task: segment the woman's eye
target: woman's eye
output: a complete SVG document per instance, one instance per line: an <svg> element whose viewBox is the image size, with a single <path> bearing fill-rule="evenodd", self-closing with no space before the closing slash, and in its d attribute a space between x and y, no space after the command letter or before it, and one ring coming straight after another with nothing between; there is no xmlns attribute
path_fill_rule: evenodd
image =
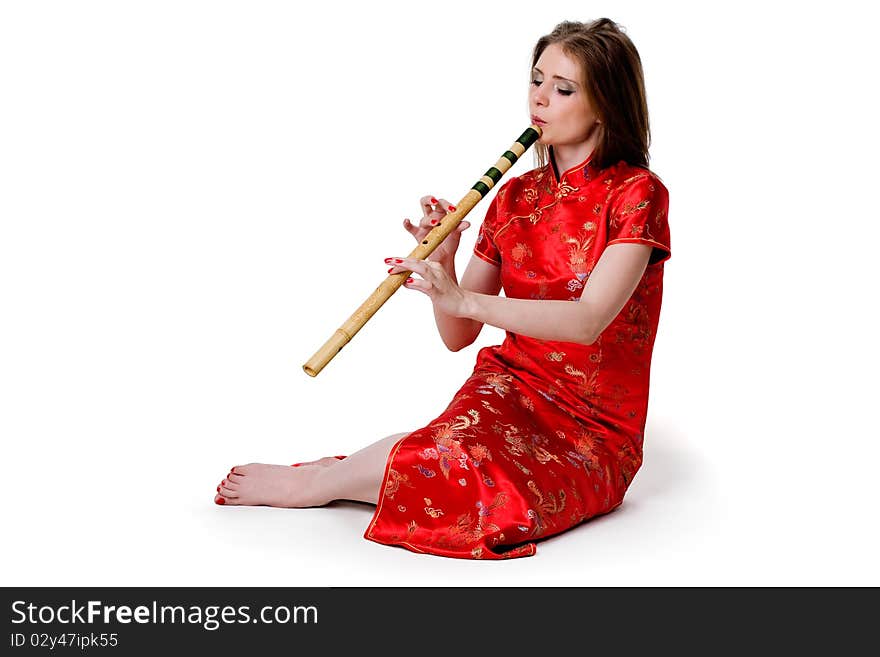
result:
<svg viewBox="0 0 880 657"><path fill-rule="evenodd" d="M575 92L571 91L573 90L569 90L559 89L557 88L557 90L561 95L568 96ZM533 85L538 86L540 85L542 81L535 79L531 81Z"/></svg>

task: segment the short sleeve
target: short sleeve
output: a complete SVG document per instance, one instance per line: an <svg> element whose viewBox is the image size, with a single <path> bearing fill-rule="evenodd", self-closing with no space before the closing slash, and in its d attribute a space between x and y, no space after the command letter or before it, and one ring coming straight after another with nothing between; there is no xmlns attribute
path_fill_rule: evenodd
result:
<svg viewBox="0 0 880 657"><path fill-rule="evenodd" d="M488 208L484 219L480 227L473 253L477 256L486 261L497 266L501 266L501 255L494 241L495 228L497 224L497 205L498 193L493 198Z"/></svg>
<svg viewBox="0 0 880 657"><path fill-rule="evenodd" d="M637 243L648 244L654 246L648 265L666 262L671 256L670 232L668 222L668 190L656 177L647 174L635 176L624 182L610 207L607 244L618 243Z"/></svg>

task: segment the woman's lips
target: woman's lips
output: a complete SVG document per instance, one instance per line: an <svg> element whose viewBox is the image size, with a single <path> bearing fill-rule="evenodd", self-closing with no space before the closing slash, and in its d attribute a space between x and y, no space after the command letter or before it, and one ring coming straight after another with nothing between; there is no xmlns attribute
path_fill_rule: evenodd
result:
<svg viewBox="0 0 880 657"><path fill-rule="evenodd" d="M531 117L531 118L533 122L534 123L538 125L545 125L546 123L545 121L541 120L534 116Z"/></svg>

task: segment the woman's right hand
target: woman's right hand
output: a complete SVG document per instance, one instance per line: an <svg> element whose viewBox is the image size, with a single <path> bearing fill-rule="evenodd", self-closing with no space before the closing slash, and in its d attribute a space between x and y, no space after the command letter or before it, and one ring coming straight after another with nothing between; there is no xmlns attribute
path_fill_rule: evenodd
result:
<svg viewBox="0 0 880 657"><path fill-rule="evenodd" d="M441 222L447 213L455 210L450 202L444 199L438 199L429 195L420 199L423 215L418 225L415 225L406 218L403 223L405 228L413 235L417 242L421 242L428 233ZM427 260L436 261L446 265L454 263L454 257L458 247L462 232L471 225L468 221L462 220L453 232L448 235L433 251Z"/></svg>

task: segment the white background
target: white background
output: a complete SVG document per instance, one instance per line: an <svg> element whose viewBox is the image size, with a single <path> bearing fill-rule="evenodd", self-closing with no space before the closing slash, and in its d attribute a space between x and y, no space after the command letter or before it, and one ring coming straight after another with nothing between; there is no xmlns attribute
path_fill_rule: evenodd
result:
<svg viewBox="0 0 880 657"><path fill-rule="evenodd" d="M391 585L880 585L877 562L877 219L876 35L862 3L739 3L727 6L633 2L386 3L152 2L8 2L0 8L0 415L4 498L1 573L3 585L235 585L298 586ZM608 15L628 31L643 59L653 133L651 165L669 187L672 251L653 363L644 462L620 510L541 543L535 557L488 564L421 555L364 540L373 507L352 502L305 510L215 506L215 487L232 465L252 462L286 463L351 452L389 434L414 430L437 416L470 373L479 347L501 342L504 331L487 326L474 346L452 354L439 341L427 296L400 289L316 379L300 367L385 277L384 257L408 254L414 245L401 220L419 217L418 197L430 193L456 202L529 124L526 94L532 45L562 19L588 20ZM489 200L474 208L456 260L464 269ZM507 175L520 175L535 165L528 152Z"/></svg>

